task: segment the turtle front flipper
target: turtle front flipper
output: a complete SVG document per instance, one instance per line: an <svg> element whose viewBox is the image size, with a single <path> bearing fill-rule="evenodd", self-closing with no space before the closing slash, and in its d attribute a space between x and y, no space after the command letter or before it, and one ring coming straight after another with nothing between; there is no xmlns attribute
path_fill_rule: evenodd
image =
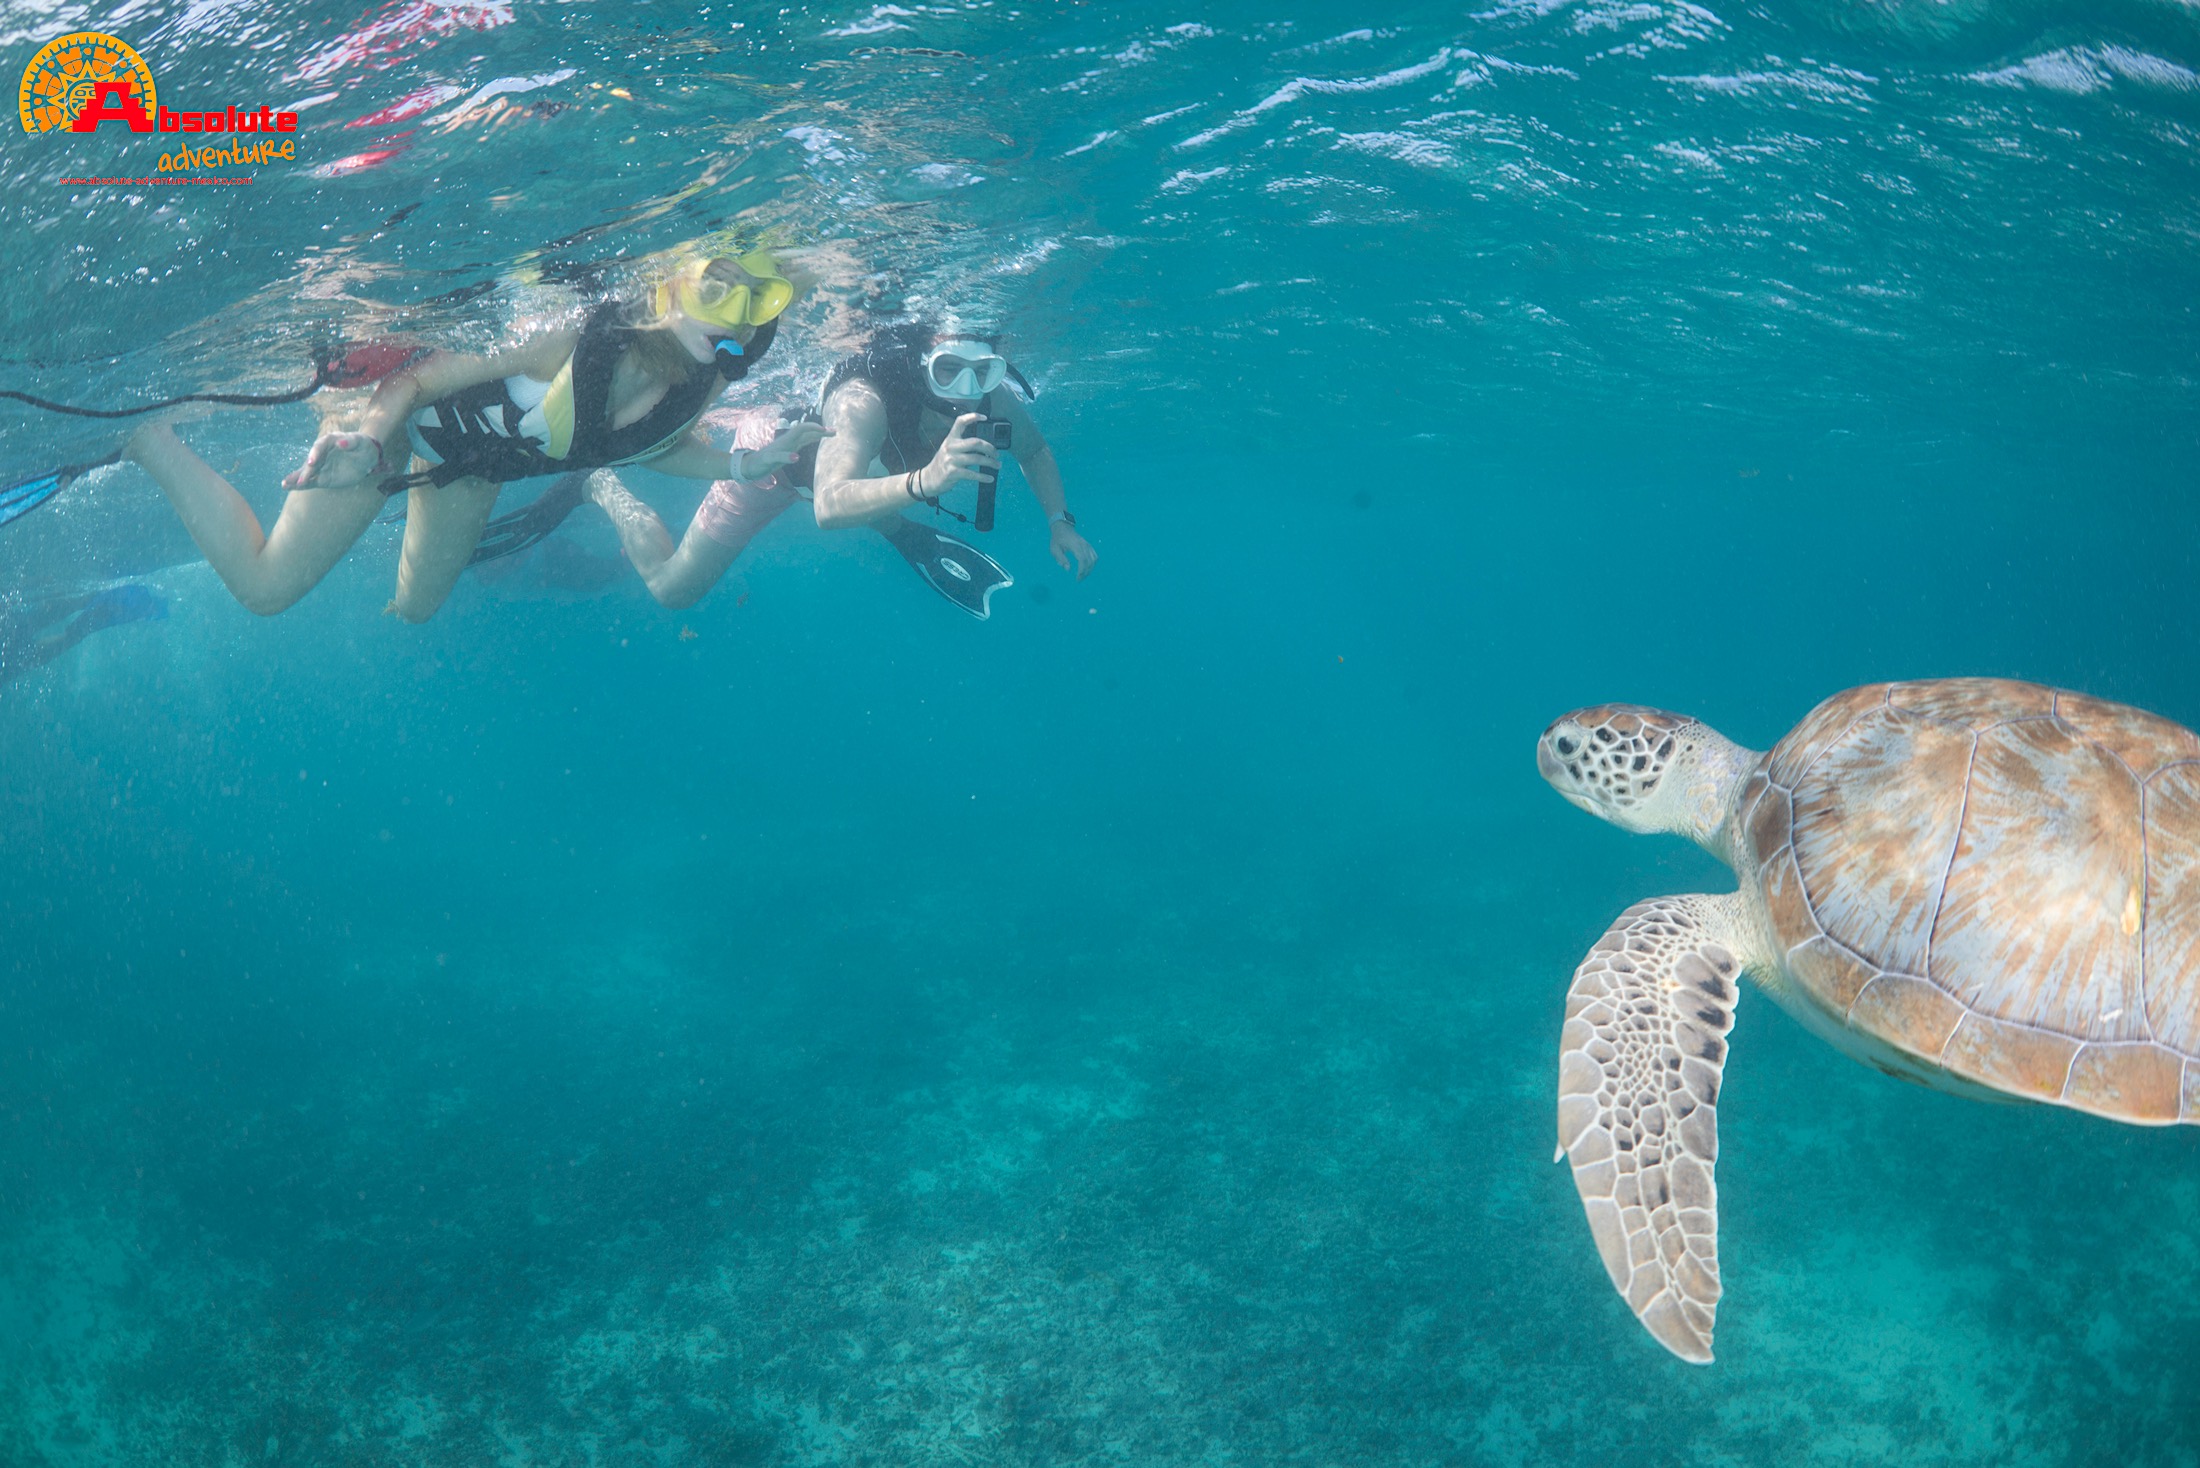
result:
<svg viewBox="0 0 2200 1468"><path fill-rule="evenodd" d="M1717 1154L1716 1104L1749 930L1738 895L1668 897L1638 904L1625 912L1581 963L1569 991L1559 1070L1559 1155L1568 1158L1597 1246L1614 1284L1647 1329L1676 1356L1695 1363L1709 1363L1716 1305L1720 1295L1714 1167Z"/></svg>

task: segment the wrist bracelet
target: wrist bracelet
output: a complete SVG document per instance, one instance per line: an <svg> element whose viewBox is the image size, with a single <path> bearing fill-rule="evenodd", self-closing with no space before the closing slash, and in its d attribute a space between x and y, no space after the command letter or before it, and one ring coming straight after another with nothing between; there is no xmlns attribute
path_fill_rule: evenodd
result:
<svg viewBox="0 0 2200 1468"><path fill-rule="evenodd" d="M919 475L922 471L912 471L904 475L903 489L907 497L913 501L922 502L925 497L918 492Z"/></svg>
<svg viewBox="0 0 2200 1468"><path fill-rule="evenodd" d="M1050 523L1063 525L1074 529L1077 524L1076 517L1066 508L1049 516Z"/></svg>

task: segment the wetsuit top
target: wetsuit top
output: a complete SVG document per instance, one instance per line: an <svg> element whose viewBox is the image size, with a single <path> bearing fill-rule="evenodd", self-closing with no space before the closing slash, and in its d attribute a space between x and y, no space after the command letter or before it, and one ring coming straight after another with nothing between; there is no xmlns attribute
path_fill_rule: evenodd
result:
<svg viewBox="0 0 2200 1468"><path fill-rule="evenodd" d="M587 316L571 356L549 384L521 374L463 389L417 411L407 423L413 449L433 466L423 475L398 476L382 484L389 494L421 482L443 485L471 475L494 483L649 460L680 442L729 382L740 380L765 353L776 336L777 320L759 327L741 354L720 351L713 364L698 364L668 387L656 403L635 422L615 428L610 424L609 391L615 365L641 329L624 322L620 305L606 302Z"/></svg>
<svg viewBox="0 0 2200 1468"><path fill-rule="evenodd" d="M865 380L878 394L887 419L887 436L875 455L874 472L883 475L915 472L928 464L946 437L946 429L928 435L923 428L923 413L928 409L942 415L950 426L958 415L973 411L990 415L991 394L975 403L957 403L937 395L926 380L920 352L906 342L888 341L872 345L861 354L841 360L829 375L819 399L819 412L841 386L852 380ZM786 471L789 481L802 489L814 488L816 447L811 447Z"/></svg>

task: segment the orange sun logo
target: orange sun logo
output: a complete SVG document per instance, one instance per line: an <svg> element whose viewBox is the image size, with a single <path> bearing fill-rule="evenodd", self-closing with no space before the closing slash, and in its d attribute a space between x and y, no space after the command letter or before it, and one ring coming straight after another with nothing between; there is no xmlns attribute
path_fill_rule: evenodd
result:
<svg viewBox="0 0 2200 1468"><path fill-rule="evenodd" d="M40 50L24 71L19 94L19 110L24 129L32 134L69 126L86 104L95 98L98 83L123 83L129 87L133 99L149 118L156 107L154 82L149 69L132 47L114 36L93 32L79 32L58 37Z"/></svg>

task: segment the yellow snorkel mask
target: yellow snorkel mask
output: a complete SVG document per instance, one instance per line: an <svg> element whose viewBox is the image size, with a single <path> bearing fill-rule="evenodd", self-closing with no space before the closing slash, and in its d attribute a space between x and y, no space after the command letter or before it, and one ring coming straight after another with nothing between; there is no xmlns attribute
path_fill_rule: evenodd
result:
<svg viewBox="0 0 2200 1468"><path fill-rule="evenodd" d="M661 320L675 308L698 322L727 329L762 326L778 317L792 302L796 289L781 273L769 250L760 248L731 259L746 279L730 279L709 270L713 259L693 258L657 287L654 306Z"/></svg>

